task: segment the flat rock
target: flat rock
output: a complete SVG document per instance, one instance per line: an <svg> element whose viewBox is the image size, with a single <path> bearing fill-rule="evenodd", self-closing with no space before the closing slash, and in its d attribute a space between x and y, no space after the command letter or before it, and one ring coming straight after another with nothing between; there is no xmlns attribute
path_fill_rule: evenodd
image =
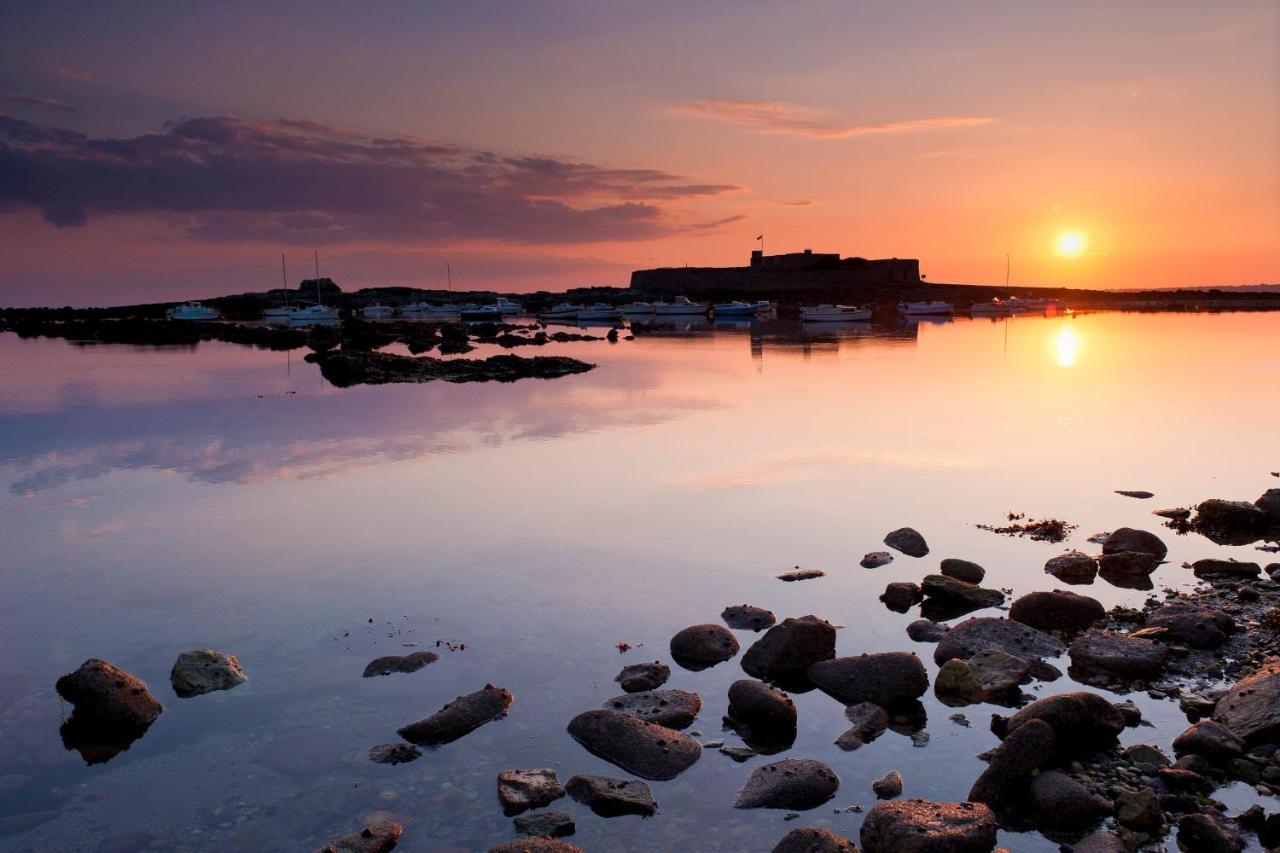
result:
<svg viewBox="0 0 1280 853"><path fill-rule="evenodd" d="M1063 771L1049 769L1032 778L1030 786L1030 802L1032 811L1036 814L1040 825L1073 830L1093 824L1112 812L1111 802L1093 793Z"/></svg>
<svg viewBox="0 0 1280 853"><path fill-rule="evenodd" d="M1114 705L1098 694L1082 691L1076 691L1045 697L1029 704L1012 715L1007 722L1007 736L1011 736L1022 726L1033 720L1043 720L1053 728L1058 755L1076 757L1112 745L1125 727L1124 717Z"/></svg>
<svg viewBox="0 0 1280 853"><path fill-rule="evenodd" d="M893 531L886 535L884 539L884 544L909 556L921 558L929 554L929 548L923 536L915 530L909 527L904 527Z"/></svg>
<svg viewBox="0 0 1280 853"><path fill-rule="evenodd" d="M803 810L813 808L831 799L839 786L839 778L832 769L822 762L812 759L785 759L756 768L739 791L734 803L734 808L773 808Z"/></svg>
<svg viewBox="0 0 1280 853"><path fill-rule="evenodd" d="M394 849L403 831L402 825L391 821L379 821L368 824L360 830L337 839L319 848L315 853L385 853Z"/></svg>
<svg viewBox="0 0 1280 853"><path fill-rule="evenodd" d="M562 811L544 811L514 818L513 824L517 834L534 837L553 838L573 835L577 829L572 817L567 813Z"/></svg>
<svg viewBox="0 0 1280 853"><path fill-rule="evenodd" d="M569 723L568 732L580 744L590 752L643 779L666 780L673 778L694 764L701 756L702 749L698 741L680 732L612 710L595 710L579 714Z"/></svg>
<svg viewBox="0 0 1280 853"><path fill-rule="evenodd" d="M482 725L503 715L513 702L513 696L508 690L487 683L482 689L456 698L431 716L405 726L398 730L398 734L407 741L424 746L434 746L451 742L465 735Z"/></svg>
<svg viewBox="0 0 1280 853"><path fill-rule="evenodd" d="M551 768L505 770L499 773L497 779L498 796L504 812L508 816L519 814L530 809L540 808L564 796L565 790L558 780L555 770Z"/></svg>
<svg viewBox="0 0 1280 853"><path fill-rule="evenodd" d="M1191 516L1192 510L1188 508L1166 508L1152 511L1152 514L1162 518L1181 521L1187 519Z"/></svg>
<svg viewBox="0 0 1280 853"><path fill-rule="evenodd" d="M1058 631L1068 634L1075 634L1105 617L1105 609L1101 603L1093 598L1062 590L1032 592L1020 597L1013 602L1009 612L1009 618L1045 632Z"/></svg>
<svg viewBox="0 0 1280 853"><path fill-rule="evenodd" d="M821 690L846 705L869 701L886 708L906 704L919 698L928 689L929 681L924 665L913 652L884 652L821 661L810 666L807 672L810 681Z"/></svg>
<svg viewBox="0 0 1280 853"><path fill-rule="evenodd" d="M1153 556L1158 560L1163 560L1167 553L1167 547L1159 537L1150 532L1132 528L1124 527L1111 532L1102 543L1104 555L1123 552L1137 552L1146 553Z"/></svg>
<svg viewBox="0 0 1280 853"><path fill-rule="evenodd" d="M1091 630L1072 642L1069 650L1072 677L1091 677L1108 676L1127 680L1156 678L1162 671L1168 656L1168 648L1161 643L1151 640L1135 638L1122 633L1104 630Z"/></svg>
<svg viewBox="0 0 1280 853"><path fill-rule="evenodd" d="M876 568L887 565L893 561L893 557L889 552L883 551L873 551L866 554L860 561L860 565L865 568Z"/></svg>
<svg viewBox="0 0 1280 853"><path fill-rule="evenodd" d="M669 650L676 662L687 669L698 670L708 668L731 658L737 654L740 648L737 638L723 625L708 623L685 628L672 637Z"/></svg>
<svg viewBox="0 0 1280 853"><path fill-rule="evenodd" d="M1149 499L1155 496L1153 492L1142 490L1115 490L1115 493L1122 496L1138 499Z"/></svg>
<svg viewBox="0 0 1280 853"><path fill-rule="evenodd" d="M1054 637L1023 624L1006 619L985 617L974 617L956 625L940 640L934 654L935 662L940 665L953 658L967 659L983 650L994 649L1028 660L1038 660L1045 657L1055 657L1066 651L1066 646Z"/></svg>
<svg viewBox="0 0 1280 853"><path fill-rule="evenodd" d="M410 762L420 757L423 753L421 749L411 744L396 743L377 745L369 749L368 753L370 760L376 763L394 765Z"/></svg>
<svg viewBox="0 0 1280 853"><path fill-rule="evenodd" d="M1234 618L1222 611L1186 602L1171 602L1151 611L1147 616L1146 623L1148 627L1165 629L1169 638L1197 649L1211 649L1219 647L1235 629Z"/></svg>
<svg viewBox="0 0 1280 853"><path fill-rule="evenodd" d="M938 642L945 636L950 629L945 625L926 619L918 619L907 625L906 632L909 638L917 642Z"/></svg>
<svg viewBox="0 0 1280 853"><path fill-rule="evenodd" d="M435 652L419 651L405 656L388 656L380 657L372 661L366 666L362 677L386 676L395 673L410 673L415 672L438 660L438 656Z"/></svg>
<svg viewBox="0 0 1280 853"><path fill-rule="evenodd" d="M887 800L900 796L903 790L903 779L899 771L893 770L884 776L871 782L871 788L878 799Z"/></svg>
<svg viewBox="0 0 1280 853"><path fill-rule="evenodd" d="M746 651L741 662L743 670L754 677L774 681L785 680L805 673L813 663L835 657L836 628L828 622L812 615L798 618L788 618L771 628Z"/></svg>
<svg viewBox="0 0 1280 853"><path fill-rule="evenodd" d="M997 835L997 821L988 806L972 802L952 803L936 802L918 799L906 799L876 804L867 814L860 831L860 841L865 853L990 853L995 846Z"/></svg>
<svg viewBox="0 0 1280 853"><path fill-rule="evenodd" d="M648 663L639 663L625 666L615 678L625 692L638 692L655 689L665 683L670 676L671 671L668 665L655 661Z"/></svg>
<svg viewBox="0 0 1280 853"><path fill-rule="evenodd" d="M1076 550L1071 550L1051 558L1045 563L1044 571L1068 584L1089 584L1093 582L1098 572L1098 562L1094 557Z"/></svg>
<svg viewBox="0 0 1280 853"><path fill-rule="evenodd" d="M888 728L890 721L888 714L883 708L872 702L861 702L847 707L845 713L852 725L836 739L835 744L843 750L852 751L875 740Z"/></svg>
<svg viewBox="0 0 1280 853"><path fill-rule="evenodd" d="M979 652L967 660L951 659L941 666L934 683L934 693L948 705L1009 701L1017 698L1020 685L1031 678L1032 662L995 649L988 649Z"/></svg>
<svg viewBox="0 0 1280 853"><path fill-rule="evenodd" d="M782 573L775 577L785 582L793 582L819 578L825 576L825 572L819 569L802 569L798 566L794 570Z"/></svg>
<svg viewBox="0 0 1280 853"><path fill-rule="evenodd" d="M1280 736L1280 664L1273 663L1264 666L1254 673L1238 681L1217 703L1213 718L1247 743L1274 743Z"/></svg>
<svg viewBox="0 0 1280 853"><path fill-rule="evenodd" d="M970 561L956 558L946 558L941 561L940 568L940 573L945 576L976 585L981 583L985 576L985 569L980 565Z"/></svg>
<svg viewBox="0 0 1280 853"><path fill-rule="evenodd" d="M881 594L880 599L889 609L898 612L905 612L913 606L921 601L923 597L921 587L913 582L891 582L886 585L885 591Z"/></svg>
<svg viewBox="0 0 1280 853"><path fill-rule="evenodd" d="M488 853L585 853L580 847L560 840L542 837L534 837L510 841L489 848Z"/></svg>
<svg viewBox="0 0 1280 853"><path fill-rule="evenodd" d="M566 786L566 790L573 799L588 806L598 815L608 817L631 814L651 816L658 808L646 783L634 780L617 779L605 776L584 774L571 777Z"/></svg>
<svg viewBox="0 0 1280 853"><path fill-rule="evenodd" d="M766 609L744 604L726 607L721 615L727 625L736 630L745 630L760 631L768 628L775 624L776 620L774 613Z"/></svg>
<svg viewBox="0 0 1280 853"><path fill-rule="evenodd" d="M1009 734L990 755L987 767L974 783L969 792L968 799L994 807L1007 806L1020 801L1026 794L1028 785L1035 774L1051 766L1055 762L1057 753L1056 738L1052 726L1043 720L1035 719L1025 723Z"/></svg>
<svg viewBox="0 0 1280 853"><path fill-rule="evenodd" d="M625 694L609 700L602 706L640 719L673 729L683 729L691 725L702 707L702 701L696 693L677 689L665 689Z"/></svg>
<svg viewBox="0 0 1280 853"><path fill-rule="evenodd" d="M1258 577L1261 572L1261 566L1255 562L1244 562L1231 559L1210 559L1196 560L1191 566L1196 577L1202 578L1221 577L1243 579L1250 579Z"/></svg>
<svg viewBox="0 0 1280 853"><path fill-rule="evenodd" d="M856 846L842 837L826 829L807 827L792 830L772 849L772 853L858 853Z"/></svg>

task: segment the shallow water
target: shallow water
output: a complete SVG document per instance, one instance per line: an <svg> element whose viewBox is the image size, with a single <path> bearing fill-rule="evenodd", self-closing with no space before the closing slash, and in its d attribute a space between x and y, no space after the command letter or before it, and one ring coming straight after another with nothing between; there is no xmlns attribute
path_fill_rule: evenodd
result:
<svg viewBox="0 0 1280 853"><path fill-rule="evenodd" d="M1253 547L1227 548L1162 529L1150 511L1215 496L1251 500L1278 481L1280 406L1280 315L1104 314L807 331L785 323L666 330L629 341L558 344L536 350L598 362L594 372L551 381L332 388L299 356L214 343L163 350L0 337L0 521L5 549L0 623L0 848L8 850L311 849L381 809L405 823L401 850L480 850L514 835L494 793L498 770L553 765L563 781L577 772L627 775L577 746L563 730L570 717L620 693L612 679L624 663L664 659L671 634L745 601L787 616L814 613L840 625L838 654L914 649L933 673L932 646L911 643L903 628L918 615L889 613L876 598L889 580L918 580L947 555L976 560L988 569L986 585L1024 592L1061 586L1041 570L1047 557L1125 524L1158 531L1171 548L1156 585L1191 586L1183 561L1218 555L1270 561ZM863 815L833 809L875 802L868 783L893 768L903 772L906 796L961 800L984 765L974 756L997 743L986 727L995 706L946 707L927 694L929 743L921 748L894 732L851 754L831 744L847 726L840 703L814 691L796 696L801 728L790 756L824 759L843 779L835 800L786 823L783 812L732 810L733 793L762 757L740 765L712 749L675 781L650 783L661 809L655 818L599 818L568 798L555 803L578 820L575 841L588 850L767 850L792 827L817 824L854 838ZM166 709L147 734L110 762L89 766L61 745L55 678L97 655L143 677ZM373 765L363 755L369 746L396 741L396 728L492 681L516 694L509 715L406 766ZM177 652L207 646L237 654L251 680L235 690L179 700L167 682ZM700 739L739 740L720 729L728 685L742 674L736 659L699 673L674 667L668 685L701 694ZM1080 525L1063 545L1000 537L973 525L1001 522L1011 510ZM436 646L436 640L467 644L417 674L361 679L370 658ZM865 571L857 561L903 524L925 534L932 554ZM1187 724L1174 703L1131 694L1157 727L1126 730L1123 742L1168 744ZM1147 597L1100 581L1085 591L1110 606ZM826 569L826 578L785 585L773 576L796 565ZM1039 834L1001 834L1012 850L1057 850ZM1043 696L1075 687L1066 679L1029 689ZM1233 789L1218 795L1236 807L1255 795ZM1113 489L1150 489L1151 501L1117 496Z"/></svg>

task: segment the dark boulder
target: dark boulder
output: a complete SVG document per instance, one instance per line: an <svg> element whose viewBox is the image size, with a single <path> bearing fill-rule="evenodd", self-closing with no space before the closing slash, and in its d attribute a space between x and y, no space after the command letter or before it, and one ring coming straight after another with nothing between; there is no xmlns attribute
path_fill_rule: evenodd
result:
<svg viewBox="0 0 1280 853"><path fill-rule="evenodd" d="M658 809L647 783L634 780L626 780L596 775L583 774L572 777L566 785L567 792L576 801L587 805L596 814L605 817L633 814L651 816Z"/></svg>
<svg viewBox="0 0 1280 853"><path fill-rule="evenodd" d="M701 758L701 745L694 739L680 732L611 710L595 710L579 714L569 723L568 732L580 744L590 752L643 779L664 780L674 778Z"/></svg>
<svg viewBox="0 0 1280 853"><path fill-rule="evenodd" d="M905 612L923 599L921 587L913 582L890 582L886 587L879 599L891 610L898 612Z"/></svg>
<svg viewBox="0 0 1280 853"><path fill-rule="evenodd" d="M997 821L988 806L973 802L953 803L934 802L918 799L907 799L879 803L868 812L860 830L860 841L865 853L989 853L995 846L997 835Z"/></svg>
<svg viewBox="0 0 1280 853"><path fill-rule="evenodd" d="M1237 853L1245 848L1244 842L1237 831L1223 819L1206 812L1188 814L1181 817L1178 824L1177 843L1180 849L1189 853Z"/></svg>
<svg viewBox="0 0 1280 853"><path fill-rule="evenodd" d="M1047 657L1056 657L1066 650L1065 645L1056 638L1021 623L1006 619L985 617L974 617L955 625L939 642L934 653L934 661L940 665L953 658L968 659L982 650L995 649L1028 660L1037 660Z"/></svg>
<svg viewBox="0 0 1280 853"><path fill-rule="evenodd" d="M1217 703L1213 718L1247 743L1274 743L1280 740L1280 664L1272 663L1264 666L1252 674L1238 681Z"/></svg>
<svg viewBox="0 0 1280 853"><path fill-rule="evenodd" d="M915 530L909 527L905 527L892 531L884 537L884 544L909 556L921 558L929 554L929 548L923 536Z"/></svg>
<svg viewBox="0 0 1280 853"><path fill-rule="evenodd" d="M528 810L543 807L565 795L565 790L561 785L553 768L539 768L537 769L521 769L502 771L497 778L497 787L499 799L505 815L512 816Z"/></svg>
<svg viewBox="0 0 1280 853"><path fill-rule="evenodd" d="M1098 562L1094 557L1076 550L1071 550L1049 559L1045 564L1044 571L1049 574L1068 584L1091 584L1098 573Z"/></svg>
<svg viewBox="0 0 1280 853"><path fill-rule="evenodd" d="M1033 664L1029 661L995 649L988 649L977 653L967 660L953 658L941 666L934 683L934 692L943 703L954 706L982 702L1013 704L1020 696L1019 686L1030 679Z"/></svg>
<svg viewBox="0 0 1280 853"><path fill-rule="evenodd" d="M1220 578L1251 579L1258 577L1261 572L1261 568L1257 562L1243 562L1232 559L1225 560L1208 558L1195 561L1192 566L1195 576L1201 578Z"/></svg>
<svg viewBox="0 0 1280 853"><path fill-rule="evenodd" d="M731 658L738 653L740 647L736 638L725 626L708 623L685 628L674 635L670 642L670 649L673 659L682 666L695 671L708 668Z"/></svg>
<svg viewBox="0 0 1280 853"><path fill-rule="evenodd" d="M1052 727L1043 720L1034 719L1018 727L991 753L988 766L973 784L968 795L970 801L983 803L995 808L1010 806L1025 797L1029 783L1035 774L1051 766L1056 759L1056 738Z"/></svg>
<svg viewBox="0 0 1280 853"><path fill-rule="evenodd" d="M909 624L906 629L907 636L915 642L938 642L946 635L949 630L947 626L928 619L919 619Z"/></svg>
<svg viewBox="0 0 1280 853"><path fill-rule="evenodd" d="M402 825L391 821L379 821L368 824L359 831L341 837L319 848L315 853L385 853L394 849L403 831Z"/></svg>
<svg viewBox="0 0 1280 853"><path fill-rule="evenodd" d="M792 830L772 849L772 853L858 853L856 846L840 836L826 829L806 827Z"/></svg>
<svg viewBox="0 0 1280 853"><path fill-rule="evenodd" d="M541 837L533 837L509 841L489 848L487 853L584 853L583 849L568 842L556 839Z"/></svg>
<svg viewBox="0 0 1280 853"><path fill-rule="evenodd" d="M1042 631L1059 631L1069 634L1080 632L1105 616L1105 610L1102 604L1093 598L1062 590L1032 592L1020 597L1013 602L1009 612L1009 618Z"/></svg>
<svg viewBox="0 0 1280 853"><path fill-rule="evenodd" d="M1010 736L1022 726L1034 720L1043 720L1053 728L1058 755L1066 757L1078 757L1112 745L1125 727L1124 717L1113 705L1103 697L1093 693L1079 691L1054 695L1037 700L1014 713L1007 722L1006 736Z"/></svg>
<svg viewBox="0 0 1280 853"><path fill-rule="evenodd" d="M793 570L777 575L777 578L785 582L794 582L819 578L825 576L825 572L823 570L811 568L807 569L803 569L798 566Z"/></svg>
<svg viewBox="0 0 1280 853"><path fill-rule="evenodd" d="M886 800L900 796L903 790L903 779L900 772L895 769L880 778L872 781L871 785L873 792L878 799Z"/></svg>
<svg viewBox="0 0 1280 853"><path fill-rule="evenodd" d="M944 610L959 615L975 610L998 605L1004 602L1004 594L998 590L986 589L954 578L939 574L926 575L921 584L923 595L930 600L930 604L937 603Z"/></svg>
<svg viewBox="0 0 1280 853"><path fill-rule="evenodd" d="M890 721L888 714L884 709L872 702L864 702L846 707L846 716L853 725L836 739L835 744L845 751L853 751L874 740L888 728Z"/></svg>
<svg viewBox="0 0 1280 853"><path fill-rule="evenodd" d="M728 692L729 705L728 714L737 724L748 726L753 730L763 732L773 730L794 730L797 719L795 704L786 693L762 682L750 679L741 679L731 685Z"/></svg>
<svg viewBox="0 0 1280 853"><path fill-rule="evenodd" d="M774 613L764 608L744 604L726 607L721 615L727 625L736 630L745 630L760 631L768 628L775 624L776 620Z"/></svg>
<svg viewBox="0 0 1280 853"><path fill-rule="evenodd" d="M1167 547L1159 537L1149 532L1132 528L1124 527L1110 533L1103 542L1103 554L1110 554L1129 552L1136 552L1149 554L1159 560L1163 560L1167 553Z"/></svg>
<svg viewBox="0 0 1280 853"><path fill-rule="evenodd" d="M1030 786L1030 805L1040 824L1054 828L1075 829L1093 824L1112 812L1111 802L1093 793L1070 776L1058 770L1048 770L1034 777Z"/></svg>
<svg viewBox="0 0 1280 853"><path fill-rule="evenodd" d="M1254 503L1216 499L1209 499L1196 506L1197 513L1192 522L1192 527L1199 533L1220 544L1244 544L1255 539L1273 523L1266 511Z"/></svg>
<svg viewBox="0 0 1280 853"><path fill-rule="evenodd" d="M1219 647L1235 629L1235 622L1230 615L1222 611L1185 602L1171 602L1154 610L1147 615L1146 623L1148 627L1165 628L1169 639L1184 643L1196 649L1211 649Z"/></svg>
<svg viewBox="0 0 1280 853"><path fill-rule="evenodd" d="M1152 555L1144 552L1134 551L1125 551L1102 555L1098 558L1099 576L1109 583L1122 588L1148 589L1152 587L1149 576L1159 565L1161 561Z"/></svg>
<svg viewBox="0 0 1280 853"><path fill-rule="evenodd" d="M893 557L890 553L883 551L868 552L861 560L860 565L864 568L878 568L893 562Z"/></svg>
<svg viewBox="0 0 1280 853"><path fill-rule="evenodd" d="M939 574L975 585L982 583L985 576L985 569L978 564L967 560L952 558L946 558L941 561Z"/></svg>
<svg viewBox="0 0 1280 853"><path fill-rule="evenodd" d="M812 615L798 618L788 618L771 628L746 651L741 662L743 670L754 677L774 681L784 680L803 675L813 663L835 657L836 628L828 622Z"/></svg>
<svg viewBox="0 0 1280 853"><path fill-rule="evenodd" d="M632 664L625 666L615 678L624 691L631 693L655 689L665 683L670 676L671 672L669 666L657 661L649 663Z"/></svg>
<svg viewBox="0 0 1280 853"><path fill-rule="evenodd" d="M410 673L415 672L438 660L438 654L428 651L419 651L406 656L388 656L380 657L370 662L366 667L363 673L363 677L385 676L394 673Z"/></svg>
<svg viewBox="0 0 1280 853"><path fill-rule="evenodd" d="M675 729L684 729L693 723L702 707L702 701L696 693L677 689L664 689L625 694L609 700L602 706L649 722Z"/></svg>
<svg viewBox="0 0 1280 853"><path fill-rule="evenodd" d="M1267 516L1269 525L1280 528L1280 488L1270 488L1253 503Z"/></svg>
<svg viewBox="0 0 1280 853"><path fill-rule="evenodd" d="M164 708L150 693L145 683L130 673L100 659L94 658L86 661L74 672L61 676L55 684L57 694L75 706L72 715L61 725L60 732L65 748L77 750L88 764L105 763L123 751L144 734Z"/></svg>
<svg viewBox="0 0 1280 853"><path fill-rule="evenodd" d="M417 745L434 746L451 742L467 734L482 725L503 715L513 702L513 696L508 690L487 683L484 688L457 698L447 704L431 716L405 726L398 730L398 734L406 740Z"/></svg>
<svg viewBox="0 0 1280 853"><path fill-rule="evenodd" d="M1122 633L1104 630L1092 630L1073 641L1069 649L1072 676L1084 680L1102 677L1113 677L1127 680L1150 679L1156 677L1162 672L1168 656L1168 647L1156 641L1131 637Z"/></svg>
<svg viewBox="0 0 1280 853"><path fill-rule="evenodd" d="M1102 830L1089 835L1071 845L1071 853L1128 853L1128 849L1125 845L1120 836L1113 832Z"/></svg>
<svg viewBox="0 0 1280 853"><path fill-rule="evenodd" d="M864 702L872 702L883 707L902 705L916 700L928 689L929 681L924 665L913 652L885 652L821 661L810 666L807 672L810 681L821 690L846 705Z"/></svg>
<svg viewBox="0 0 1280 853"><path fill-rule="evenodd" d="M756 768L739 791L734 803L734 808L773 808L803 810L814 808L831 799L840 785L839 778L828 765L813 759L786 759Z"/></svg>

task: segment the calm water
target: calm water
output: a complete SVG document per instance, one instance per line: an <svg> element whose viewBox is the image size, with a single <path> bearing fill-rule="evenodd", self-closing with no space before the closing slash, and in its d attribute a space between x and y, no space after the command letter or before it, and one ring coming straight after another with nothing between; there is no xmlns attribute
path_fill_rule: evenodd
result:
<svg viewBox="0 0 1280 853"><path fill-rule="evenodd" d="M509 767L556 766L562 781L579 771L626 775L577 746L563 730L570 717L619 693L612 679L622 664L662 658L672 633L745 601L787 616L814 613L842 626L837 652L915 649L933 673L932 646L911 643L903 628L918 615L889 613L876 599L887 581L918 579L951 555L986 565L989 585L1022 592L1056 587L1043 561L1094 533L1128 524L1160 531L1172 549L1156 584L1190 585L1183 561L1212 555L1267 556L1161 530L1151 510L1217 496L1253 500L1280 469L1280 315L1096 315L803 333L791 326L701 329L540 349L598 362L595 372L547 382L331 388L298 355L214 344L170 351L0 337L0 519L4 548L0 638L0 848L16 850L309 849L383 810L405 823L402 850L480 850L514 835L495 798L495 773ZM675 781L650 783L661 809L655 818L599 818L567 798L556 803L579 821L575 841L588 850L767 850L792 827L818 824L854 838L863 815L832 808L873 803L869 780L900 769L908 796L960 800L984 765L974 755L996 743L986 726L994 706L946 707L927 695L929 743L921 749L894 732L851 754L831 745L847 726L840 704L817 692L797 696L801 731L790 756L827 760L843 778L836 800L785 823L782 812L732 810L733 793L762 757L740 765L712 749ZM148 734L109 763L89 766L61 745L55 679L96 655L143 677L166 708ZM363 755L370 745L396 741L396 728L489 681L515 692L510 716L404 766L373 765ZM234 690L181 701L167 683L176 653L201 646L237 653L251 681ZM705 708L692 730L737 744L720 726L728 685L742 674L737 659L700 673L676 670L667 686L698 691ZM1063 546L1005 538L974 528L1013 511L1067 519L1080 527ZM467 644L418 674L361 679L369 659L442 640ZM933 553L869 572L857 560L902 524L920 529ZM1133 696L1160 728L1126 731L1124 741L1166 744L1186 725L1174 704ZM1146 594L1097 583L1086 591L1107 603L1140 603ZM786 585L773 576L796 565L825 568L827 578ZM1041 836L1002 834L1014 850L1057 850ZM1118 497L1112 489L1151 489L1151 502ZM1073 688L1067 679L1034 689L1042 695ZM960 709L974 724L966 729L947 718ZM1236 805L1248 796L1228 789L1219 796Z"/></svg>

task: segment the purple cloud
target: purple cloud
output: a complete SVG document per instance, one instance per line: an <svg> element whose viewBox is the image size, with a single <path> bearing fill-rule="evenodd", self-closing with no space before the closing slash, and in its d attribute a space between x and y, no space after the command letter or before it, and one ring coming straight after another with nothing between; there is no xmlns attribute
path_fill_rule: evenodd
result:
<svg viewBox="0 0 1280 853"><path fill-rule="evenodd" d="M658 169L618 169L542 156L511 157L415 137L376 137L310 120L251 121L232 117L183 118L166 124L163 131L126 138L100 138L0 115L0 210L34 207L57 228L83 225L93 214L160 215L178 218L193 237L214 240L262 240L308 244L376 240L486 239L516 243L565 243L645 239L699 228L665 205L735 192L735 185L698 183Z"/></svg>
<svg viewBox="0 0 1280 853"><path fill-rule="evenodd" d="M35 107L75 113L76 107L71 104L51 97L35 96L11 92L0 95L0 100L19 107Z"/></svg>

